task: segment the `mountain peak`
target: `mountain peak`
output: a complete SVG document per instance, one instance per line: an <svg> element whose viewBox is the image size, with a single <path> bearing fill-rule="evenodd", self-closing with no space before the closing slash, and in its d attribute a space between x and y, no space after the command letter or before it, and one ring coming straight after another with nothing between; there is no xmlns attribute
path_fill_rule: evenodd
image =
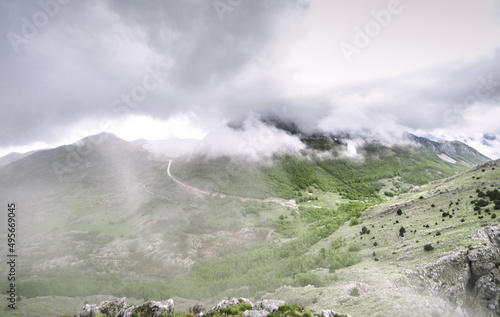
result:
<svg viewBox="0 0 500 317"><path fill-rule="evenodd" d="M407 139L413 142L425 147L433 153L439 155L444 154L453 159L457 161L462 161L466 163L476 165L484 162L490 160L490 159L479 152L473 148L462 142L458 141L434 141L427 138L423 137L416 136L410 133L406 133L405 135Z"/></svg>

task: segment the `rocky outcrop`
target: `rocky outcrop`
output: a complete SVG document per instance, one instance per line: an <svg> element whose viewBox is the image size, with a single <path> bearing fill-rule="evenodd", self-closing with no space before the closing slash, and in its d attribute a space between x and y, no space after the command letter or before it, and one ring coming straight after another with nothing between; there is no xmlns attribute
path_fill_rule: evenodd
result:
<svg viewBox="0 0 500 317"><path fill-rule="evenodd" d="M255 306L255 307L257 310L261 310L269 312L273 312L277 310L278 310L279 307L286 304L286 302L285 301L275 300L264 300L262 301L258 301Z"/></svg>
<svg viewBox="0 0 500 317"><path fill-rule="evenodd" d="M143 304L139 306L134 306L124 309L120 310L114 317L131 317L135 313L143 313L144 316L159 317L164 313L168 316L174 312L174 303L172 299L170 299L163 301L148 301Z"/></svg>
<svg viewBox="0 0 500 317"><path fill-rule="evenodd" d="M500 315L500 239L500 226L483 228L469 238L482 241L482 245L469 249L443 255L437 262L419 267L415 270L408 271L407 274L417 281L413 285L417 290L447 299L459 309L462 307L466 310L456 315L469 316L489 316Z"/></svg>
<svg viewBox="0 0 500 317"><path fill-rule="evenodd" d="M75 317L96 317L97 314L100 313L107 316L114 316L117 314L127 306L124 297L119 300L115 301L105 301L98 304L87 304L83 307L81 312L75 315Z"/></svg>
<svg viewBox="0 0 500 317"><path fill-rule="evenodd" d="M174 303L172 299L157 302L155 301L148 301L141 305L137 306L132 306L127 308L125 298L115 301L106 301L99 304L85 305L80 313L76 314L75 317L96 317L98 313L102 314L106 316L123 317L139 316L148 317L160 317L163 315L169 316L174 313ZM237 307L239 313L231 311L230 315L235 315L249 317L265 317L270 313L276 312L280 306L286 305L286 301L276 300L265 300L259 301L254 305L250 300L243 298L233 298L228 300L223 300L208 310L197 314L196 317L211 316L224 316L228 315L226 309ZM350 317L349 315L341 314L331 310L324 310L311 315L323 317ZM296 312L292 315L299 317L305 312L303 310L301 314Z"/></svg>
<svg viewBox="0 0 500 317"><path fill-rule="evenodd" d="M445 154L449 157L457 161L462 161L466 163L474 165L485 162L490 160L489 158L483 155L474 149L463 143L458 141L433 141L426 138L420 137L407 133L406 136L407 139L424 147L436 154Z"/></svg>
<svg viewBox="0 0 500 317"><path fill-rule="evenodd" d="M87 304L83 307L81 312L75 315L75 317L96 317L99 313L105 316L124 317L131 317L134 313L145 314L144 316L153 317L160 317L164 312L167 316L174 312L174 303L172 299L170 299L163 301L146 301L143 305L127 307L126 300L124 297L119 300L113 301L105 301L98 304Z"/></svg>

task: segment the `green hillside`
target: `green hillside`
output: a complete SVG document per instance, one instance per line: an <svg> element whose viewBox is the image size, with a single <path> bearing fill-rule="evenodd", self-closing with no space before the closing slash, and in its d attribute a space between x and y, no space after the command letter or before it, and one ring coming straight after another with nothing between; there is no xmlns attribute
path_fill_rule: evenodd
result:
<svg viewBox="0 0 500 317"><path fill-rule="evenodd" d="M380 180L398 178L399 182L414 185L421 185L434 180L450 176L472 167L464 162L450 163L443 160L427 148L407 146L398 146L388 147L377 144L365 144L359 151L364 154L363 158L353 159L319 155L314 151L304 151L300 157L288 155L275 156L268 164L260 164L236 161L229 158L207 159L176 161L172 168L172 172L180 179L194 186L225 194L258 198L277 197L288 199L298 199L298 193L312 186L323 191L340 193L345 199L358 200L369 199L373 201L380 201L379 191L385 186ZM401 188L396 188L395 195L405 191Z"/></svg>
<svg viewBox="0 0 500 317"><path fill-rule="evenodd" d="M176 180L168 176L169 159L153 155L111 135L104 135L98 144L91 137L78 144L35 153L1 168L2 180L0 188L3 197L10 197L22 211L18 218L23 245L18 250L24 262L19 270L18 290L21 297L20 308L32 309L43 296L73 297L66 313L79 297L97 294L159 300L172 297L180 297L209 304L225 296L257 298L288 284L294 292L313 284L315 298L296 304L327 308L327 297L323 298L315 292L345 280L340 271L373 262L374 250L380 263L393 258L391 249L400 248L398 234L401 226L405 227L404 239L411 237L409 218L423 226L431 223L424 213L424 205L432 203L439 212L432 216L444 219L441 214L448 211L442 203L432 200L427 182L436 180L442 184L461 183L467 173L474 173L476 178L467 180L470 190L478 189L490 198L498 171L488 169L460 174L471 167L462 162L451 164L439 158L436 153L424 147L405 146L385 147L379 144L368 144L357 150L365 156L356 160L332 156L344 145L336 144L328 155L318 151L316 144L297 156L281 155L260 163L224 158L175 159L171 164L170 171ZM404 210L405 216L420 214L412 218L398 217L399 223L389 225L388 220L369 215L384 206L420 195L414 211ZM489 213L483 205L481 217L468 214L446 218L444 223L458 222L472 225L466 230L472 230L481 221L497 221L493 216L494 204L488 201ZM78 154L76 164L68 165L68 153ZM421 193L408 192L417 185L421 185ZM62 175L53 166L65 165ZM275 295L296 298L294 294L279 293ZM485 203L475 198L477 206ZM5 252L5 245L0 245L0 252ZM444 177L452 177L442 183Z"/></svg>

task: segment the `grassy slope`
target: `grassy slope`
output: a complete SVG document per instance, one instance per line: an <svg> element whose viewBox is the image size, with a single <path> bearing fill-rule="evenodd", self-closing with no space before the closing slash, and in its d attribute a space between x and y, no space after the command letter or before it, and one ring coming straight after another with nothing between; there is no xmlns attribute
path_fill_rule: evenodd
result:
<svg viewBox="0 0 500 317"><path fill-rule="evenodd" d="M428 263L435 263L444 253L472 248L485 242L480 240L473 240L469 237L483 226L500 224L499 218L492 218L493 213L500 215L499 211L493 211L493 201L478 214L471 201L478 199L476 190L486 191L500 188L500 161L494 166L467 172L422 186L422 192L404 194L397 198L372 207L363 213L360 224L351 227L347 222L328 238L321 241L309 250L308 257L314 257L321 253L321 248L333 249L333 243L337 240L345 241L346 246L356 241L362 246L359 252L363 259L361 263L329 273L328 270L320 269L313 272L323 277L324 287L310 287L301 288L285 287L265 296L269 298L283 299L307 306L312 309L330 308L357 316L368 316L405 315L409 316L430 315L434 312L441 312L441 315L454 314L446 300L422 295L417 292L411 286L411 280L406 274L407 270ZM430 252L425 252L423 246L430 243L435 249ZM362 226L369 228L370 234L360 235ZM360 296L350 295L354 287L359 290ZM404 238L399 235L400 227L405 227ZM443 216L443 211L452 214L452 218ZM398 209L402 209L402 215L397 214ZM423 277L433 283L431 277Z"/></svg>
<svg viewBox="0 0 500 317"><path fill-rule="evenodd" d="M193 161L179 161L172 165L172 173L184 181L194 186L221 193L259 198L276 197L291 199L296 197L297 191L304 190L309 186L313 186L324 191L337 192L346 198L354 200L360 200L368 198L377 199L379 190L385 186L380 180L397 177L403 182L415 185L421 185L431 181L453 175L457 172L466 170L469 166L463 163L451 164L442 160L425 148L395 147L390 148L373 145L367 145L360 151L365 154L364 159L353 160L349 159L321 157L315 154L309 155L304 154L302 158L288 155L274 157L271 164L260 165L233 161L228 158Z"/></svg>
<svg viewBox="0 0 500 317"><path fill-rule="evenodd" d="M185 178L196 185L235 195L262 197L276 196L290 198L316 196L320 200L300 203L302 218L288 208L231 198L210 197L200 198L192 196L177 187L166 175L165 165L143 170L134 179L142 180L154 192L163 195L166 199L146 193L140 183L132 181L116 187L106 172L114 163L106 161L87 170L86 177L59 196L47 197L44 203L31 202L31 215L45 213L34 226L38 247L47 247L52 252L38 253L25 248L26 260L20 289L31 296L47 294L74 295L102 293L158 299L174 296L197 298L226 295L243 296L260 296L258 291L268 291L285 284L296 285L318 281L309 271L329 261L319 247L343 223L356 216L366 207L352 200L365 199L372 202L380 201L379 192L385 186L377 181L397 176L400 182L421 184L428 180L451 174L464 166L453 166L425 152L394 148L387 152L368 148L364 150L372 157L360 162L320 159L314 156L302 159L287 156L275 158L275 164L263 166L234 164L228 161L218 160L196 164L194 169L174 164L173 174L181 179L187 174L193 176ZM61 269L29 272L29 267L57 259L64 255L73 255L84 263L73 270ZM188 275L169 266L170 277L157 273L165 271L165 264L155 260L167 254L175 258L192 259L204 264L196 265ZM344 265L356 263L360 252L336 260ZM202 246L197 252L190 248L184 249L183 242L196 241L201 238ZM235 240L248 227L257 233L247 241ZM164 241L157 247L162 253L147 253L146 246L156 242L158 237ZM328 254L329 259L340 256L338 252L348 250L346 245ZM213 250L217 258L210 260L201 252L207 249ZM107 260L121 251L126 257L114 262ZM329 273L322 276L327 280L336 278ZM71 243L57 246L59 242L68 241L69 236ZM316 251L304 257L311 248Z"/></svg>

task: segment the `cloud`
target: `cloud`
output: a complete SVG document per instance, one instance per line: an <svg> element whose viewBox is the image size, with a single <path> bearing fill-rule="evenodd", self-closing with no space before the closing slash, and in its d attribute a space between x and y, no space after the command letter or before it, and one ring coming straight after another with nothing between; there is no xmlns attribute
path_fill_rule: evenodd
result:
<svg viewBox="0 0 500 317"><path fill-rule="evenodd" d="M150 1L146 3L134 1L70 1L63 5L56 0L52 0L58 7L57 13L38 28L34 20L46 11L37 3L1 1L0 6L1 15L0 34L5 35L0 43L2 73L1 78L2 107L0 145L5 146L58 138L54 127L69 126L85 117L115 118L127 113L115 110L114 101L133 92L134 87L141 85L150 67L163 62L165 75L159 88L149 92L147 98L129 111L139 115L149 115L166 119L181 112L202 108L204 112L219 100L210 91L239 77L272 43L281 21L305 10L303 1L245 1L225 14L223 21L211 1ZM15 34L24 41L12 46L7 34ZM31 25L34 31L27 33L25 25ZM21 125L26 129L17 129Z"/></svg>
<svg viewBox="0 0 500 317"><path fill-rule="evenodd" d="M208 155L209 158L224 156L229 156L254 161L268 158L276 153L295 153L305 148L305 146L300 140L298 136L294 136L273 126L268 125L262 122L256 115L251 113L238 129L222 124L212 130L198 145L194 150L194 154Z"/></svg>
<svg viewBox="0 0 500 317"><path fill-rule="evenodd" d="M215 153L228 153L252 134L273 135L273 142L256 146L250 156L259 157L285 148L300 149L296 139L261 122L279 121L304 133L323 132L373 138L388 142L398 141L403 131L416 132L471 142L495 155L499 131L490 120L499 107L500 85L500 50L491 51L500 27L492 28L493 22L500 26L498 17L487 15L493 2L487 1L471 14L468 5L460 5L452 17L443 13L455 3L447 0L431 13L431 23L422 27L436 32L421 32L415 26L428 12L426 5L406 2L403 10L360 56L359 63L349 66L337 59L339 42L344 35L350 37L355 26L367 24L371 11L384 9L388 3L379 1L366 6L352 5L344 16L328 1L236 1L221 15L212 1L149 1L145 3L129 0L77 1L48 0L44 2L0 1L0 54L0 95L0 148L25 145L37 142L56 143L77 128L86 131L107 130L109 121L119 127L129 118L153 118L150 125L138 119L136 127L124 133L130 139L133 129L139 134L176 118L188 118L188 125L208 133L205 142L213 144ZM37 20L45 10L41 3L59 4L46 21ZM469 14L475 23L465 35L460 17ZM9 33L22 36L25 42L13 46ZM458 52L450 59L443 58L452 48ZM33 35L26 36L27 25L34 25ZM410 51L401 42L402 36L414 50ZM244 127L236 131L220 123ZM217 138L224 139L228 146L214 142ZM434 43L443 43L444 54ZM485 133L496 138L483 140ZM443 34L453 35L447 43Z"/></svg>

